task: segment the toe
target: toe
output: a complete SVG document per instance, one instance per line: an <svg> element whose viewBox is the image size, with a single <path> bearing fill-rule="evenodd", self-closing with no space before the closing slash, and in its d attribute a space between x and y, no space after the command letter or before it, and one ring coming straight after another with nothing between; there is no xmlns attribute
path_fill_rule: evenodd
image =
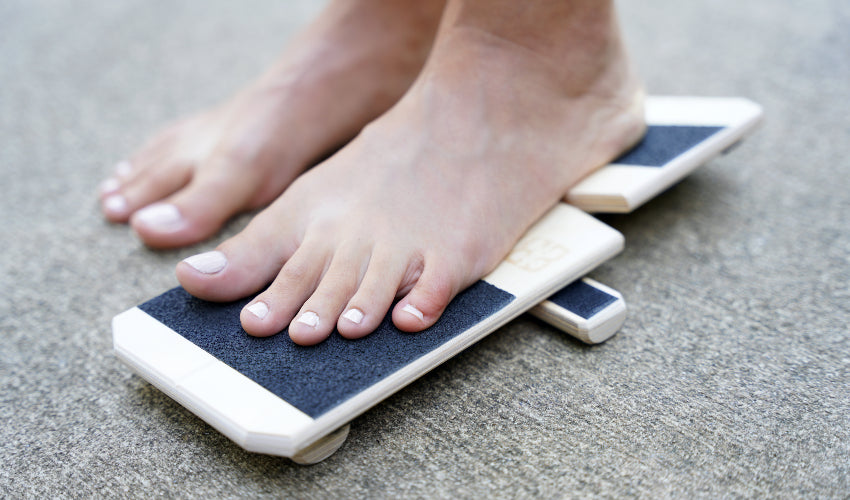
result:
<svg viewBox="0 0 850 500"><path fill-rule="evenodd" d="M125 196L120 193L120 185L113 190L104 194L101 200L101 209L105 218L110 222L119 223L127 222L131 214L128 203ZM107 179L104 183L116 180L114 179Z"/></svg>
<svg viewBox="0 0 850 500"><path fill-rule="evenodd" d="M393 322L400 330L408 332L418 332L433 325L439 318L454 296L461 288L449 278L453 276L462 276L462 274L447 272L448 267L436 265L426 265L421 276L411 291L395 306L392 316Z"/></svg>
<svg viewBox="0 0 850 500"><path fill-rule="evenodd" d="M127 160L122 160L116 164L112 176L101 182L99 189L102 209L106 218L113 222L127 222L135 211L172 194L185 185L191 178L195 155L188 155L184 151L187 134L197 128L198 119L186 119L169 126L149 140Z"/></svg>
<svg viewBox="0 0 850 500"><path fill-rule="evenodd" d="M327 272L323 276L319 285L315 291L300 309L288 329L289 335L295 343L302 345L314 345L326 339L332 332L346 305L354 294L369 262L370 252L368 248L352 248L348 245L342 245L336 252Z"/></svg>
<svg viewBox="0 0 850 500"><path fill-rule="evenodd" d="M358 289L345 306L337 323L337 329L344 338L354 339L363 337L374 331L382 322L390 308L408 267L407 261L398 258L397 254L390 252L381 252L375 251Z"/></svg>
<svg viewBox="0 0 850 500"><path fill-rule="evenodd" d="M213 235L232 216L245 209L251 197L256 191L261 180L259 176L243 175L244 169L226 157L215 156L197 168L194 176L188 184L173 195L161 202L150 205L133 214L131 221L132 227L143 241L151 247L162 248L183 246L199 242Z"/></svg>
<svg viewBox="0 0 850 500"><path fill-rule="evenodd" d="M330 258L330 252L320 246L305 242L283 266L274 281L268 289L259 295L244 308L240 316L243 328L250 334L256 336L269 336L280 332L292 322L300 308L316 289L326 265ZM315 311L305 310L299 319L303 327L315 329L324 322Z"/></svg>
<svg viewBox="0 0 850 500"><path fill-rule="evenodd" d="M132 171L132 166L127 160L121 160L113 168L113 174L109 177L101 182L98 187L98 193L101 201L107 197L119 191L122 185L122 181L126 180Z"/></svg>
<svg viewBox="0 0 850 500"><path fill-rule="evenodd" d="M186 162L171 160L164 158L158 162L152 163L134 163L131 171L124 175L117 175L108 179L101 184L101 204L103 212L107 219L113 222L127 222L133 215L137 211L156 201L163 199L183 187L190 180L192 173L192 165Z"/></svg>
<svg viewBox="0 0 850 500"><path fill-rule="evenodd" d="M215 136L217 122L211 114L207 113L182 120L168 127L152 138L129 159L118 163L114 169L113 175L102 182L99 187L102 209L107 219L114 222L128 222L136 212L150 205L164 200L186 186L191 180L200 159L205 157ZM153 210L152 220L162 223L163 209Z"/></svg>
<svg viewBox="0 0 850 500"><path fill-rule="evenodd" d="M235 236L222 243L215 251L199 254L188 258L178 264L176 270L177 277L183 287L190 293L202 299L213 301L231 301L256 293L271 282L293 254L297 245L295 240L281 235L293 235L295 230L288 220L279 216L283 213L273 205L256 216L246 228Z"/></svg>

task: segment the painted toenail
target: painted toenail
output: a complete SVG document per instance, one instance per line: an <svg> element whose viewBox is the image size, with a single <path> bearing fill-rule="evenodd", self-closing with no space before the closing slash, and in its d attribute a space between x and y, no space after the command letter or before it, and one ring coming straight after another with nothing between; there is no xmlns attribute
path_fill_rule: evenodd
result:
<svg viewBox="0 0 850 500"><path fill-rule="evenodd" d="M307 311L300 316L296 321L314 328L318 326L319 322L319 318L316 313L311 311Z"/></svg>
<svg viewBox="0 0 850 500"><path fill-rule="evenodd" d="M136 214L137 220L143 224L162 231L166 231L175 230L181 226L183 221L182 217L177 207L171 204L157 203L146 207L140 210Z"/></svg>
<svg viewBox="0 0 850 500"><path fill-rule="evenodd" d="M185 258L183 261L188 264L196 270L204 274L214 274L219 272L226 266L227 262L226 256L221 251L210 251Z"/></svg>
<svg viewBox="0 0 850 500"><path fill-rule="evenodd" d="M115 194L111 195L104 199L103 204L104 209L109 212L115 214L121 214L127 211L127 203L125 198L120 195Z"/></svg>
<svg viewBox="0 0 850 500"><path fill-rule="evenodd" d="M132 167L128 161L124 160L117 163L114 169L116 175L120 177L125 177L131 173Z"/></svg>
<svg viewBox="0 0 850 500"><path fill-rule="evenodd" d="M120 188L120 181L115 178L108 178L101 183L99 187L99 192L104 195L112 193L116 191Z"/></svg>
<svg viewBox="0 0 850 500"><path fill-rule="evenodd" d="M342 315L344 318L356 324L360 324L364 316L363 312L356 308L352 308Z"/></svg>
<svg viewBox="0 0 850 500"><path fill-rule="evenodd" d="M268 307L265 303L260 301L250 305L246 307L247 310L258 318L262 319L266 317L269 311Z"/></svg>
<svg viewBox="0 0 850 500"><path fill-rule="evenodd" d="M424 314L418 309L414 306L410 304L406 304L402 309L402 311L404 311L412 315L416 316L419 320L424 322Z"/></svg>

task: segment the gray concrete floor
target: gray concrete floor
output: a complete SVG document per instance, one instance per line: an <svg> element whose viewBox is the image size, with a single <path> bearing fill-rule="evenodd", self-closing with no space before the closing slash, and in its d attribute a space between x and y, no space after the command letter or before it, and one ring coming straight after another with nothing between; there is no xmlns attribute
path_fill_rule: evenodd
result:
<svg viewBox="0 0 850 500"><path fill-rule="evenodd" d="M560 496L845 497L850 489L850 358L847 323L850 318L850 204L847 155L850 150L850 10L843 0L795 2L754 1L622 2L622 19L633 51L652 94L744 95L765 105L765 126L732 154L718 159L632 215L603 218L626 235L626 251L592 275L623 292L632 309L621 334L603 346L588 348L529 318L520 318L356 420L347 444L324 464L304 468L279 458L246 453L138 377L112 356L109 320L115 314L174 285L173 263L235 233L249 219L240 217L211 242L174 252L153 252L142 247L124 227L106 224L99 215L93 189L110 167L165 121L221 100L270 62L292 33L319 8L314 2L252 2L250 9L233 2L74 2L13 0L0 3L0 174L3 186L0 276L0 496L97 496L474 497Z"/></svg>

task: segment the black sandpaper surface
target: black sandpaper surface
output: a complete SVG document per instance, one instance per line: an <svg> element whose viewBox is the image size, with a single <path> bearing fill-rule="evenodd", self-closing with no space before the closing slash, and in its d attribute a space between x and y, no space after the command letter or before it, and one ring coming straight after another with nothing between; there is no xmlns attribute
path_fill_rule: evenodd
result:
<svg viewBox="0 0 850 500"><path fill-rule="evenodd" d="M607 293L579 280L562 289L548 299L550 301L572 312L585 319L589 319L610 304L616 301L617 297Z"/></svg>
<svg viewBox="0 0 850 500"><path fill-rule="evenodd" d="M616 159L613 163L631 165L651 167L662 167L675 158L726 127L714 126L684 126L662 125L650 125L642 141L630 150Z"/></svg>
<svg viewBox="0 0 850 500"><path fill-rule="evenodd" d="M249 336L241 327L239 319L240 312L250 299L229 303L212 303L192 297L180 286L138 306L145 312L212 355L310 416L315 418L460 334L510 303L516 297L482 280L457 295L435 326L418 333L405 333L393 327L389 313L376 331L362 339L346 340L334 331L326 341L316 346L304 347L292 343L285 331L272 337L260 338Z"/></svg>

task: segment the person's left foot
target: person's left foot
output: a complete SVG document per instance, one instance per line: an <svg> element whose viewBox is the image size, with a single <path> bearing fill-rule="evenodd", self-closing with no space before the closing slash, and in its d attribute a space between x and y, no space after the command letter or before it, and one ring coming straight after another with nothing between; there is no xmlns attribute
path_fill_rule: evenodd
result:
<svg viewBox="0 0 850 500"><path fill-rule="evenodd" d="M112 222L129 222L138 236L151 247L175 247L196 243L214 234L233 214L266 206L312 163L355 135L364 125L390 108L406 91L424 65L442 12L443 0L422 0L411 4L390 0L337 0L329 4L320 16L296 38L276 63L263 76L222 105L167 127L127 160L119 163L115 173L100 185L101 206L105 217Z"/></svg>
<svg viewBox="0 0 850 500"><path fill-rule="evenodd" d="M593 40L579 39L553 61L521 45L456 22L445 27L421 76L401 101L333 157L296 180L291 187L243 231L211 252L191 257L177 266L178 279L189 292L206 300L229 301L257 292L274 281L242 310L241 319L245 331L258 336L272 335L289 326L289 334L298 345L321 343L335 328L346 338L357 338L374 331L398 297L391 319L403 331L420 331L435 323L454 295L494 269L529 226L559 201L575 182L631 146L643 134L642 93L614 32L601 48L592 46Z"/></svg>

